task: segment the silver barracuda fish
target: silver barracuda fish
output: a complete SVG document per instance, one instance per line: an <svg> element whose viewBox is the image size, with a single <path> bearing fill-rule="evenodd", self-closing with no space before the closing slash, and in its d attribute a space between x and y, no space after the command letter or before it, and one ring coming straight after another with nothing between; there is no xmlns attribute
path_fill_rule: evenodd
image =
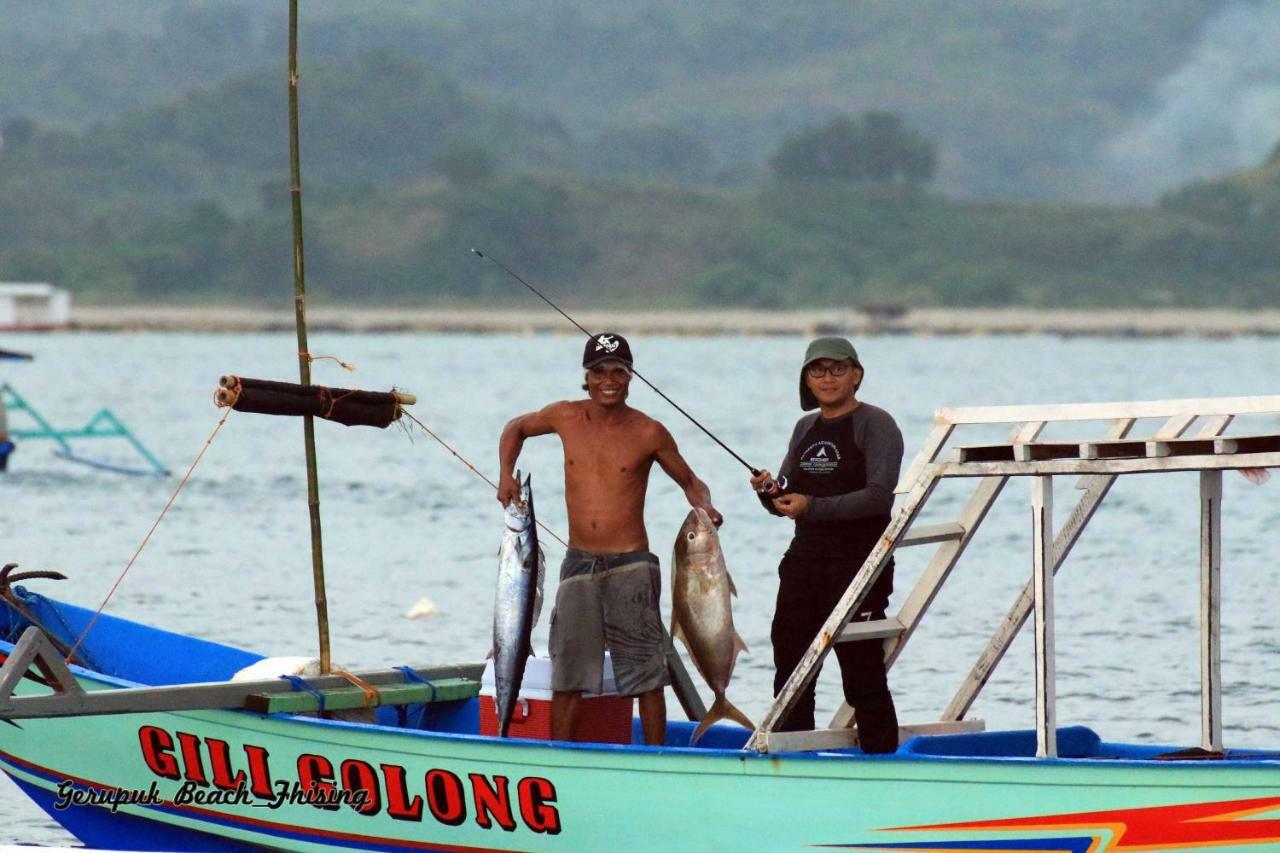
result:
<svg viewBox="0 0 1280 853"><path fill-rule="evenodd" d="M532 654L531 633L540 615L545 571L542 553L538 545L530 475L521 482L520 500L511 502L504 511L505 529L499 553L499 568L494 608L493 641L496 704L499 722L498 735L506 738L525 671L527 659ZM515 478L520 481L518 470Z"/></svg>
<svg viewBox="0 0 1280 853"><path fill-rule="evenodd" d="M738 594L726 567L715 525L705 510L695 508L689 512L681 527L674 546L673 562L674 570L672 620L671 635L683 642L698 670L714 694L714 701L689 741L692 746L712 724L720 719L729 718L750 729L755 727L746 716L727 699L725 694L739 653L748 649L733 625L731 598Z"/></svg>

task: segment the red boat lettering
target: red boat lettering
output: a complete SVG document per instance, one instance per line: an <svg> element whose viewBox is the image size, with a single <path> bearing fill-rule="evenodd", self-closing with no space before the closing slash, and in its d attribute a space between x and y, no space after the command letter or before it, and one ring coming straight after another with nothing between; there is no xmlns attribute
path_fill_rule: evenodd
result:
<svg viewBox="0 0 1280 853"><path fill-rule="evenodd" d="M436 769L427 773L425 779L427 793L428 805L434 817L443 824L454 826L460 825L466 818L466 807L462 785L457 776L447 771Z"/></svg>
<svg viewBox="0 0 1280 853"><path fill-rule="evenodd" d="M176 780L180 778L179 766L172 752L174 744L168 733L161 729L153 726L144 726L139 729L139 738L144 761L151 771L162 778Z"/></svg>
<svg viewBox="0 0 1280 853"><path fill-rule="evenodd" d="M337 810L338 806L335 800L335 789L332 763L322 756L311 754L303 754L297 759L297 776L301 789L309 792L314 791L317 796L314 806L326 810Z"/></svg>
<svg viewBox="0 0 1280 853"><path fill-rule="evenodd" d="M344 760L339 770L344 790L364 794L355 798L362 801L359 806L354 806L359 813L367 815L376 815L381 809L378 779L372 767L365 762L353 759Z"/></svg>
<svg viewBox="0 0 1280 853"><path fill-rule="evenodd" d="M522 822L532 832L556 835L562 830L554 783L543 777L526 777L514 780L507 776L470 773L463 775L441 768L412 771L398 764L374 764L353 758L336 761L320 754L304 753L297 758L294 779L272 779L267 748L244 743L243 768L228 741L185 732L170 732L154 726L141 726L137 732L145 766L160 779L183 780L188 789L210 786L218 791L240 792L272 807L304 804L330 811L346 807L368 818L384 813L394 820L423 822L425 805L433 820L448 826L459 826L471 819L481 828L514 832Z"/></svg>
<svg viewBox="0 0 1280 853"><path fill-rule="evenodd" d="M213 775L213 785L224 790L233 790L244 787L246 779L245 771L241 770L232 775L229 744L223 740L208 737L206 744L208 748Z"/></svg>
<svg viewBox="0 0 1280 853"><path fill-rule="evenodd" d="M268 752L265 748L245 744L244 750L249 763L249 768L252 794L263 799L270 799L274 796L273 783L271 777L268 760Z"/></svg>
<svg viewBox="0 0 1280 853"><path fill-rule="evenodd" d="M504 831L514 831L517 825L511 811L508 789L508 778L503 776L495 776L492 786L484 775L472 773L469 777L471 781L476 811L476 823L486 829L491 828L494 819Z"/></svg>
<svg viewBox="0 0 1280 853"><path fill-rule="evenodd" d="M181 750L186 779L199 785L208 785L208 781L205 775L200 751L201 741L197 736L184 732L177 732L177 737Z"/></svg>
<svg viewBox="0 0 1280 853"><path fill-rule="evenodd" d="M380 767L385 778L387 795L387 812L393 819L411 821L422 821L423 798L416 794L409 800L405 779L406 773L405 768L391 764L382 764Z"/></svg>
<svg viewBox="0 0 1280 853"><path fill-rule="evenodd" d="M555 788L549 780L538 777L526 777L520 781L517 787L522 817L528 828L534 831L554 835L560 833L561 829L557 808L548 804L555 802Z"/></svg>

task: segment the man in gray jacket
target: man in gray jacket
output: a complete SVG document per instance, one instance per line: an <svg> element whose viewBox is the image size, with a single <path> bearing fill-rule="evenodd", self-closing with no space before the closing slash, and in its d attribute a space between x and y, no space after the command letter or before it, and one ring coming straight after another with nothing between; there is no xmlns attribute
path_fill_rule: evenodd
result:
<svg viewBox="0 0 1280 853"><path fill-rule="evenodd" d="M864 371L853 345L841 337L814 340L807 349L800 375L800 399L802 410L820 410L799 419L777 478L765 470L751 481L767 511L795 520L795 534L779 567L780 584L771 634L775 667L774 692L778 694L888 525L903 452L903 438L893 418L884 410L856 399ZM845 698L854 710L862 749L868 753L894 752L899 744L896 711L888 687L881 639L836 645ZM892 588L893 564L891 559L850 621L883 620ZM813 681L778 730L810 730L815 729Z"/></svg>

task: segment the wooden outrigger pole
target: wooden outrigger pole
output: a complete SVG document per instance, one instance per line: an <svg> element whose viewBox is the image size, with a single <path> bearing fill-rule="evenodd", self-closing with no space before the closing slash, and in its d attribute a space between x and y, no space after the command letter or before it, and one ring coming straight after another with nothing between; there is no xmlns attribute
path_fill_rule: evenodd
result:
<svg viewBox="0 0 1280 853"><path fill-rule="evenodd" d="M300 381L303 386L311 384L310 360L307 337L305 293L305 272L303 239L298 107L297 37L298 29L298 0L289 0L289 126L293 244L295 313ZM304 431L314 591L319 642L319 666L322 673L331 672L331 662L324 571L317 464L313 415L305 415Z"/></svg>

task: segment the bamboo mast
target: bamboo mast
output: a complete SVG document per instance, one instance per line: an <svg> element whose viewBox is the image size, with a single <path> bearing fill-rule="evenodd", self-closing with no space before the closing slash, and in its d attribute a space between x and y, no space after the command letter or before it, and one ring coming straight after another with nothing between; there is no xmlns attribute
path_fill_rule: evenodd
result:
<svg viewBox="0 0 1280 853"><path fill-rule="evenodd" d="M311 385L310 359L307 339L301 185L299 140L297 49L298 0L289 0L289 113L290 153L295 311L300 382L304 385ZM307 415L304 419L304 430L314 592L319 640L319 657L321 674L330 672L330 647L324 573L317 466L313 416Z"/></svg>

